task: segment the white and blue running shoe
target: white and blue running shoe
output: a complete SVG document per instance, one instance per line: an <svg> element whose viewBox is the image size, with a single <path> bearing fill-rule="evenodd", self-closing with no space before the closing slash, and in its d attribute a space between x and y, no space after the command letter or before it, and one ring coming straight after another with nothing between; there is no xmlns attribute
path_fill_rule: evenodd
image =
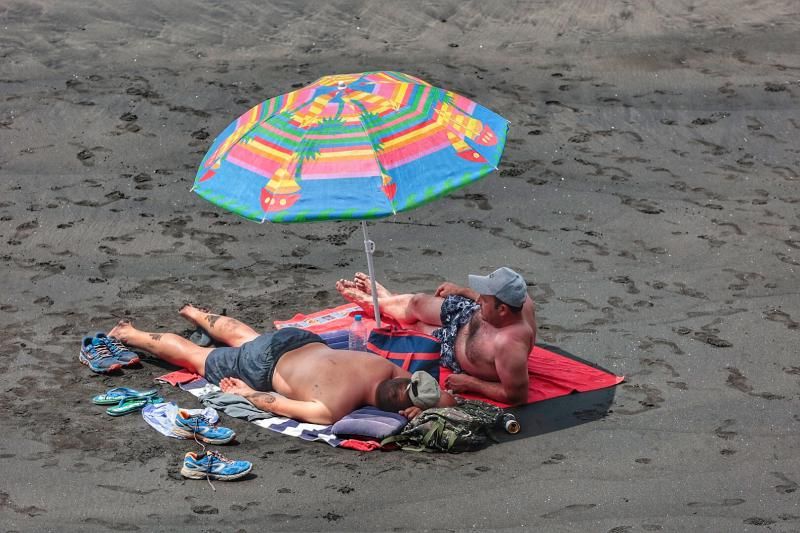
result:
<svg viewBox="0 0 800 533"><path fill-rule="evenodd" d="M173 429L173 433L178 436L188 438L193 438L200 441L212 444L225 444L231 441L235 436L235 432L228 428L222 427L218 427L210 423L207 418L201 415L193 415L181 408L175 418L175 426Z"/></svg>
<svg viewBox="0 0 800 533"><path fill-rule="evenodd" d="M229 460L218 452L211 451L206 453L202 453L188 452L185 456L181 471L181 475L187 478L194 479L210 479L226 481L236 480L248 474L252 468L252 463L241 460Z"/></svg>

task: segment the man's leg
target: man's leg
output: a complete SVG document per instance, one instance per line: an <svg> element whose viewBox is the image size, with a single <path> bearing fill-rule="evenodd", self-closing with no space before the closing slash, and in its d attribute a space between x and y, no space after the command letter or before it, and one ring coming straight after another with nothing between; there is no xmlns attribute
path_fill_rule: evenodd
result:
<svg viewBox="0 0 800 533"><path fill-rule="evenodd" d="M413 324L420 322L433 326L441 326L441 320L440 316L443 299L423 293L415 294L394 294L390 296L378 297L378 303L382 315L387 315L402 323ZM346 299L371 312L373 308L372 301L372 296L363 291L356 288L354 283L348 283L341 280L336 285L337 291Z"/></svg>
<svg viewBox="0 0 800 533"><path fill-rule="evenodd" d="M259 333L245 324L235 319L229 317L213 314L189 304L185 304L178 313L192 323L204 329L215 341L230 346L237 347L258 337Z"/></svg>
<svg viewBox="0 0 800 533"><path fill-rule="evenodd" d="M206 358L213 348L206 348L198 346L181 336L170 333L154 333L146 332L136 329L130 321L122 320L107 334L119 339L124 343L134 348L144 350L169 363L189 370L200 375L204 375Z"/></svg>

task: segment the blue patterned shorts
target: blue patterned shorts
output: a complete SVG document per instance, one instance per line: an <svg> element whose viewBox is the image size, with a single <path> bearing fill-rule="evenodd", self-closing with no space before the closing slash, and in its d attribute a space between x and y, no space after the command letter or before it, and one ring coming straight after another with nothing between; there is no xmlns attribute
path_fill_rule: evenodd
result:
<svg viewBox="0 0 800 533"><path fill-rule="evenodd" d="M441 365L449 368L457 373L464 372L456 360L455 349L456 338L460 328L469 322L475 311L481 308L475 301L459 295L450 295L443 301L440 314L442 327L433 331L432 335L441 341Z"/></svg>

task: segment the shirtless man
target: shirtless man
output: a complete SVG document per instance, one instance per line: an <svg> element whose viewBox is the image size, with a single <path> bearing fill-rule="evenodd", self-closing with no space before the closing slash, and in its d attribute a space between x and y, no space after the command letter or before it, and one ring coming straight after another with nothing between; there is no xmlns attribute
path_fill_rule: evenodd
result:
<svg viewBox="0 0 800 533"><path fill-rule="evenodd" d="M527 402L529 382L527 360L536 336L534 304L527 293L525 280L518 274L505 266L486 276L469 276L470 289L447 282L438 287L434 294L393 294L378 284L376 289L381 313L437 337L442 343L442 364L455 372L447 378L446 387L452 393L473 392L495 400L515 405ZM370 281L368 276L358 273L353 281L341 280L335 285L342 296L370 312L372 308Z"/></svg>
<svg viewBox="0 0 800 533"><path fill-rule="evenodd" d="M205 329L214 340L231 347L213 348L200 347L177 335L170 333L151 333L137 330L130 321L121 321L107 334L132 347L144 350L167 362L204 376L209 382L219 385L223 391L243 396L257 408L280 415L312 423L331 424L366 404L412 418L428 407L456 405L452 395L440 391L434 378L423 372L411 374L386 359L367 352L354 352L329 348L318 335L295 328L285 328L272 333L259 334L255 330L233 318L213 314L186 304L180 311L181 315L192 323Z"/></svg>

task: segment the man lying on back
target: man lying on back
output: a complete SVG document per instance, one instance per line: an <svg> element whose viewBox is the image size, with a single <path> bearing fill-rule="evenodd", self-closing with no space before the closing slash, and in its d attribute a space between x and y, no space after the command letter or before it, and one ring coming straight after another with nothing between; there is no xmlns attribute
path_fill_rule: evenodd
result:
<svg viewBox="0 0 800 533"><path fill-rule="evenodd" d="M441 363L455 372L447 378L446 387L453 393L476 393L491 399L514 405L527 402L529 379L527 361L536 337L535 315L533 302L527 293L527 286L522 276L509 268L503 266L487 276L469 276L469 288L446 282L433 293L395 294L376 283L380 314L389 316L402 323L431 334L441 341ZM367 312L372 312L371 282L368 276L358 272L353 281L341 280L335 286L343 297L359 305Z"/></svg>

